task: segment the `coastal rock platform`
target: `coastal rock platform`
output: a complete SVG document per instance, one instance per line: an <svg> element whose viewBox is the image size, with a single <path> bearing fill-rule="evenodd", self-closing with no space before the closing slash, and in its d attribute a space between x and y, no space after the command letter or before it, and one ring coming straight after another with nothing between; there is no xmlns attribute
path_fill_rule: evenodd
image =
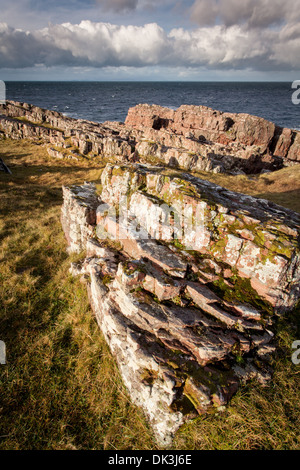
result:
<svg viewBox="0 0 300 470"><path fill-rule="evenodd" d="M62 156L74 159L82 157L114 157L118 162L131 161L152 162L160 165L192 171L209 171L235 174L242 172L248 174L277 170L283 167L300 163L300 132L290 129L282 128L262 118L245 114L224 113L202 106L190 106L184 105L174 110L155 105L142 104L129 109L125 123L117 122L109 122L99 123L69 118L60 113L43 109L26 103L7 101L5 105L0 105L0 130L4 136L17 139L29 138L49 144L49 154L55 158Z"/></svg>

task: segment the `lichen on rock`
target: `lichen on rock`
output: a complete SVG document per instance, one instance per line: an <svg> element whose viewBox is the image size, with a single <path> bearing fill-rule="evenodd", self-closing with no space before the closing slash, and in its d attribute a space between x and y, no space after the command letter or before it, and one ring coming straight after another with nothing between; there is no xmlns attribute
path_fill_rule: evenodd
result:
<svg viewBox="0 0 300 470"><path fill-rule="evenodd" d="M242 382L255 378L264 384L271 378L270 354L276 346L274 331L277 316L292 309L300 298L300 263L298 237L300 222L297 214L265 201L238 194L184 173L171 174L164 169L147 165L131 164L127 165L107 165L101 176L100 194L93 185L64 188L64 204L62 210L62 222L71 251L87 250L94 258L86 258L80 273L89 273L87 282L91 303L99 324L116 359L125 384L134 402L143 409L161 446L169 445L177 429L188 419L226 405ZM106 235L120 244L120 249L112 253L109 283L103 282L107 267L102 259L108 256L104 248L107 239L97 237L97 233ZM200 213L200 232L194 227ZM224 295L227 288L232 295Z"/></svg>

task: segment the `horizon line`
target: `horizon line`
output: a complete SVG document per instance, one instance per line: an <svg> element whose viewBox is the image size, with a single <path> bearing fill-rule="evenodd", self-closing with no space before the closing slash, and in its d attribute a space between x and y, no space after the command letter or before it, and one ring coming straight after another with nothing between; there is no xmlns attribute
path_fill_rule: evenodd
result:
<svg viewBox="0 0 300 470"><path fill-rule="evenodd" d="M87 79L81 80L46 80L42 79L36 80L30 80L26 79L24 80L2 80L6 83L20 83L25 82L34 83L39 83L43 82L48 83L108 83L293 83L293 80L91 80Z"/></svg>

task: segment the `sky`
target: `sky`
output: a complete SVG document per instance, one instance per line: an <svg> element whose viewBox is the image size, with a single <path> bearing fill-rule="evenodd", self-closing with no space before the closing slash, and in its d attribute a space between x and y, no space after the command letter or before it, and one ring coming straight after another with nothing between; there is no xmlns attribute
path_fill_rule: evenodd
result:
<svg viewBox="0 0 300 470"><path fill-rule="evenodd" d="M101 0L0 0L0 80L108 80L253 81L292 81L300 79L300 0Z"/></svg>

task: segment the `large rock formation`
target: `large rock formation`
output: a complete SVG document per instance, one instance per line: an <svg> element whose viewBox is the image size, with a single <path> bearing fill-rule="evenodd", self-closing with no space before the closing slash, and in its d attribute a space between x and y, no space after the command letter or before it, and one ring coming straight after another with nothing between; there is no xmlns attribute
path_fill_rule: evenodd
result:
<svg viewBox="0 0 300 470"><path fill-rule="evenodd" d="M61 221L68 243L68 252L85 253L83 262L71 265L71 272L82 277L87 284L90 301L100 327L116 359L125 384L134 402L143 408L161 445L168 445L177 429L189 418L225 406L243 381L255 378L264 383L271 378L270 360L276 344L274 329L277 317L295 308L300 296L299 215L269 202L232 192L179 170L195 170L254 173L300 163L300 133L289 129L282 129L260 118L247 115L222 113L204 107L182 106L177 111L157 106L141 105L130 109L125 123L108 122L101 124L68 118L58 113L22 103L8 102L0 107L0 130L4 136L17 139L30 138L47 145L50 157L79 159L97 157L114 160L114 164L105 166L98 187L88 183L63 189L64 200ZM149 163L144 165L131 163L137 161Z"/></svg>
<svg viewBox="0 0 300 470"><path fill-rule="evenodd" d="M273 331L276 316L293 308L300 297L299 215L269 202L238 194L186 174L149 166L138 165L106 166L97 190L92 183L77 187L64 188L64 202L61 219L71 253L86 251L86 257L81 263L72 265L72 273L81 276L87 283L91 304L101 329L117 361L125 384L133 401L143 408L161 445L168 445L179 426L187 420L205 412L223 407L237 390L241 382L254 378L264 383L271 378L270 357L276 344Z"/></svg>
<svg viewBox="0 0 300 470"><path fill-rule="evenodd" d="M300 161L300 133L290 129L283 129L264 119L246 114L225 113L202 106L190 106L184 105L175 110L164 108L160 106L143 104L130 109L125 122L126 127L132 127L140 132L140 142L137 146L138 151L153 153L154 148L157 156L164 157L165 161L170 162L186 169L191 169L223 171L235 171L239 169L249 173L255 173L265 169L277 169L284 163L289 164ZM210 162L209 167L206 162Z"/></svg>
<svg viewBox="0 0 300 470"><path fill-rule="evenodd" d="M128 136L128 131L123 135L124 124L114 123L116 129L109 127L106 125L83 120L78 120L67 117L62 114L55 111L51 111L24 103L7 101L5 105L0 105L0 130L7 137L15 139L32 139L37 141L41 140L45 144L49 144L49 154L56 157L59 155L66 157L73 157L75 148L75 157L82 157L87 155L94 157L99 155L105 157L120 157L120 159L127 159L134 151L134 144L132 148L131 142Z"/></svg>
<svg viewBox="0 0 300 470"><path fill-rule="evenodd" d="M125 123L113 122L97 123L69 118L57 112L47 110L23 103L7 101L6 105L0 105L0 128L5 135L16 139L29 138L49 143L49 155L74 158L99 156L116 158L120 161L147 161L151 160L172 167L176 167L187 170L238 173L236 172L257 173L263 170L275 170L287 165L300 163L300 133L290 129L283 129L261 118L244 114L223 113L203 106L182 106L176 110L169 109L154 105L139 105L129 110Z"/></svg>

